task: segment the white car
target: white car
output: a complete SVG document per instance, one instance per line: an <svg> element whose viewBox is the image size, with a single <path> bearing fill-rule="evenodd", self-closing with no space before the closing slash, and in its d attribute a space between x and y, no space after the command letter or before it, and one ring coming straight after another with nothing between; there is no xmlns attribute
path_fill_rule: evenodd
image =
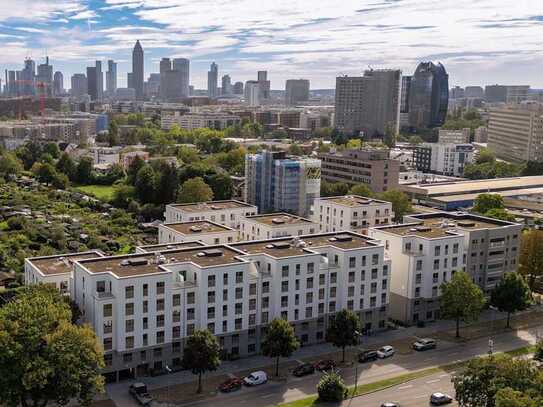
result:
<svg viewBox="0 0 543 407"><path fill-rule="evenodd" d="M380 348L377 352L377 356L382 359L386 358L391 357L395 354L395 349L391 346L387 345Z"/></svg>
<svg viewBox="0 0 543 407"><path fill-rule="evenodd" d="M267 374L263 371L255 371L257 372L253 372L246 377L244 379L244 383L249 386L254 386L263 384L267 382Z"/></svg>

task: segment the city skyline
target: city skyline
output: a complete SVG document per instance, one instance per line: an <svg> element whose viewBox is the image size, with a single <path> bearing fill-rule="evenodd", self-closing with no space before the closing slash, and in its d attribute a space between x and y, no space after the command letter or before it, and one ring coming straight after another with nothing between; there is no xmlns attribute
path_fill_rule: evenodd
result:
<svg viewBox="0 0 543 407"><path fill-rule="evenodd" d="M126 87L126 73L131 71L131 51L138 38L145 50L145 75L159 72L159 62L162 57L183 57L191 60L191 84L200 89L206 88L208 67L214 60L220 67L219 75L230 74L233 82L253 79L255 70L268 70L273 89L283 89L286 79L308 78L313 88L333 88L336 76L343 74L358 75L369 65L376 68L398 68L411 75L420 60L442 61L450 75L450 85L530 84L535 88L543 88L543 81L538 70L543 58L537 41L539 28L543 22L543 5L527 1L514 3L510 1L460 1L450 5L430 0L368 1L345 1L339 7L331 2L321 2L316 8L303 1L260 6L244 1L225 7L218 7L212 2L189 3L183 0L98 0L90 2L83 0L60 0L54 3L42 0L23 0L13 4L0 17L0 36L4 41L0 64L1 69L21 69L25 56L30 56L40 64L47 53L55 70L61 70L67 79L75 73L81 73L96 60L115 59L118 64L118 87ZM436 16L433 12L437 3L443 12Z"/></svg>

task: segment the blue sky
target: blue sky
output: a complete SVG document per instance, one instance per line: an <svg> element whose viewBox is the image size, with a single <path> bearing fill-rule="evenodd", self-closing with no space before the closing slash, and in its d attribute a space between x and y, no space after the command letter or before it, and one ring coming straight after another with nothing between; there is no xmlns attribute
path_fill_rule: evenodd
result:
<svg viewBox="0 0 543 407"><path fill-rule="evenodd" d="M401 68L405 74L411 74L420 60L442 61L449 73L451 85L506 84L527 84L543 88L543 0L318 0L12 0L0 0L0 69L20 69L26 55L41 63L47 52L56 70L64 71L66 87L71 74L81 72L96 59L116 59L119 64L119 86L126 86L126 72L130 71L131 48L138 38L145 50L146 74L157 72L160 57L186 57L191 59L191 83L198 88L205 88L207 68L212 61L219 63L219 75L229 73L233 81L255 79L257 70L268 69L273 89L283 89L285 80L291 78L310 78L312 88L333 88L338 74L358 74L369 66L376 68Z"/></svg>

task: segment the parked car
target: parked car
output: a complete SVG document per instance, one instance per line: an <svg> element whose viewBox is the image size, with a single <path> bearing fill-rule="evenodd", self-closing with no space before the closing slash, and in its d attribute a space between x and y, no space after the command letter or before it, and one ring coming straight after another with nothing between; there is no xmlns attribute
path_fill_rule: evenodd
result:
<svg viewBox="0 0 543 407"><path fill-rule="evenodd" d="M336 362L332 360L320 360L314 364L315 369L321 371L326 371L334 369L336 366Z"/></svg>
<svg viewBox="0 0 543 407"><path fill-rule="evenodd" d="M148 406L152 403L153 399L148 393L147 388L145 384L140 382L130 384L129 388L129 392L132 396L140 405L144 406Z"/></svg>
<svg viewBox="0 0 543 407"><path fill-rule="evenodd" d="M426 338L421 338L414 342L412 346L414 350L419 351L423 351L431 349L435 349L437 347L437 343L434 339Z"/></svg>
<svg viewBox="0 0 543 407"><path fill-rule="evenodd" d="M377 352L377 356L381 359L391 357L395 354L395 350L392 346L388 345L381 347Z"/></svg>
<svg viewBox="0 0 543 407"><path fill-rule="evenodd" d="M234 391L241 389L243 382L243 380L237 377L236 377L228 379L219 386L219 390L226 393Z"/></svg>
<svg viewBox="0 0 543 407"><path fill-rule="evenodd" d="M439 392L435 392L437 393L433 393L430 397L430 404L433 405L443 405L452 403L453 399L450 395Z"/></svg>
<svg viewBox="0 0 543 407"><path fill-rule="evenodd" d="M360 353L359 352L358 358L359 363L363 363L371 361L378 359L378 354L376 350L367 350Z"/></svg>
<svg viewBox="0 0 543 407"><path fill-rule="evenodd" d="M400 404L395 402L385 402L381 404L381 407L400 407Z"/></svg>
<svg viewBox="0 0 543 407"><path fill-rule="evenodd" d="M263 384L267 382L267 374L263 371L255 371L257 372L253 372L246 377L244 379L244 383L249 386L254 386Z"/></svg>
<svg viewBox="0 0 543 407"><path fill-rule="evenodd" d="M301 377L306 375L313 374L315 371L315 367L310 363L306 363L296 367L293 371L293 375L297 377Z"/></svg>

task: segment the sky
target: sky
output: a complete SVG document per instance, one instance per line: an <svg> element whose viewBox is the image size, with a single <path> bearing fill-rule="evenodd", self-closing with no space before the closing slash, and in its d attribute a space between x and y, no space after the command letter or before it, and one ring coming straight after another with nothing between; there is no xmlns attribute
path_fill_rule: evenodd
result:
<svg viewBox="0 0 543 407"><path fill-rule="evenodd" d="M145 77L158 70L161 57L185 57L191 59L191 83L197 88L206 88L207 69L213 60L219 64L219 75L230 74L233 82L256 79L256 70L267 70L272 89L284 89L285 79L304 78L311 80L311 88L334 88L337 75L358 75L368 68L400 68L404 75L412 74L420 61L442 62L449 73L449 85L528 84L535 88L543 88L543 0L221 0L0 0L0 69L21 69L26 56L41 64L47 54L55 70L63 71L66 88L73 73L82 73L97 60L115 59L118 63L118 87L126 86L126 73L131 71L131 50L136 40L140 40L145 53Z"/></svg>

